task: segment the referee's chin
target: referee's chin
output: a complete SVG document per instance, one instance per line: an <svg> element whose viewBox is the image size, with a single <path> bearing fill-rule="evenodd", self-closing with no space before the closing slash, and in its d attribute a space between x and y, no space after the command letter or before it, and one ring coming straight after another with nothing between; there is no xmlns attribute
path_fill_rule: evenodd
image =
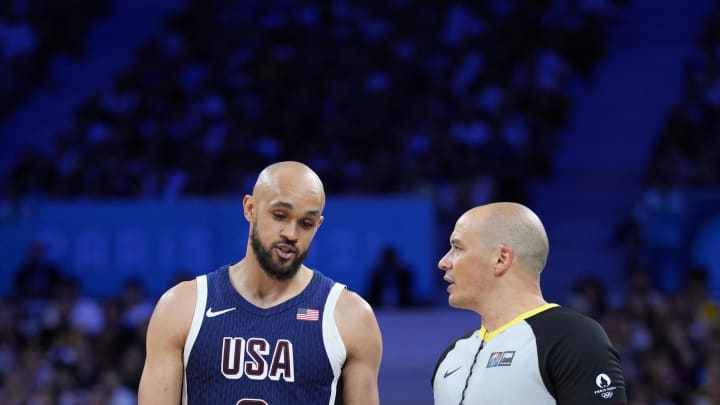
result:
<svg viewBox="0 0 720 405"><path fill-rule="evenodd" d="M467 309L458 298L459 297L454 297L452 294L448 296L448 303L451 307L459 309Z"/></svg>
<svg viewBox="0 0 720 405"><path fill-rule="evenodd" d="M474 300L470 297L464 297L453 294L448 295L448 302L449 306L453 308L467 310L477 312L476 309Z"/></svg>

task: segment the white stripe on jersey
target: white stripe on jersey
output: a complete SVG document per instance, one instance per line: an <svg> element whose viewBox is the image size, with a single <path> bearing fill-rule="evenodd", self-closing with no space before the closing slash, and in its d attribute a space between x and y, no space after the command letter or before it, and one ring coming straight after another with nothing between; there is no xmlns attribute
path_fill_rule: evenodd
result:
<svg viewBox="0 0 720 405"><path fill-rule="evenodd" d="M334 313L339 296L346 287L345 285L339 283L335 283L329 293L323 310L322 325L323 341L327 355L333 371L334 377L331 387L331 392L329 405L334 405L337 392L338 381L341 375L341 370L346 358L346 351L345 346L336 324L334 317Z"/></svg>
<svg viewBox="0 0 720 405"><path fill-rule="evenodd" d="M183 357L184 369L188 363L189 356L195 341L199 333L205 314L205 310L207 303L207 296L208 292L206 275L201 275L196 278L197 294L195 309L192 322L185 343ZM182 404L187 405L187 375L184 370L183 383Z"/></svg>

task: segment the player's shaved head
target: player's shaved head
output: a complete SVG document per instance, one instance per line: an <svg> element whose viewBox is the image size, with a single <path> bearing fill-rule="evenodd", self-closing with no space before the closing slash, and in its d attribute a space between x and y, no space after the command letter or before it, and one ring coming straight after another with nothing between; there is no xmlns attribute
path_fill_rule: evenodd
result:
<svg viewBox="0 0 720 405"><path fill-rule="evenodd" d="M481 240L492 246L505 245L511 247L522 267L528 271L539 274L545 267L549 251L549 241L543 225L538 216L531 210L522 204L507 202L500 202L479 206L471 209L464 213L460 220L467 221L469 228L480 236Z"/></svg>
<svg viewBox="0 0 720 405"><path fill-rule="evenodd" d="M323 184L319 177L314 171L304 164L296 161L284 161L270 165L261 171L254 186L252 195L256 198L263 198L270 193L278 193L282 190L296 192L304 195L318 198L322 209L325 203L325 196Z"/></svg>

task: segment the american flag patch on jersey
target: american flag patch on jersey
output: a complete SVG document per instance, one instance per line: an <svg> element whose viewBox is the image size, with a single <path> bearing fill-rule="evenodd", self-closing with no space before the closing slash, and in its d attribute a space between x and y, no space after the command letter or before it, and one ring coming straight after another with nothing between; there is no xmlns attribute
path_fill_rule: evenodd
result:
<svg viewBox="0 0 720 405"><path fill-rule="evenodd" d="M307 308L297 308L296 320L313 321L319 321L319 310L315 309Z"/></svg>

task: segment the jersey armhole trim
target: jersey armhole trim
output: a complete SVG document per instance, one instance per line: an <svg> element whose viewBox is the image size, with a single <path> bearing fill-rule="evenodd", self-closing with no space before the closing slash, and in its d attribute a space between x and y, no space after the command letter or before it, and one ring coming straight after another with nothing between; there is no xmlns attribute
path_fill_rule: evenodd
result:
<svg viewBox="0 0 720 405"><path fill-rule="evenodd" d="M345 345L339 332L334 318L334 314L337 302L343 290L345 290L346 286L336 282L331 288L329 293L323 310L322 323L322 328L323 342L334 377L331 387L331 394L329 404L334 404L337 393L338 382L341 376L342 368L347 355Z"/></svg>
<svg viewBox="0 0 720 405"><path fill-rule="evenodd" d="M198 336L204 317L205 310L207 303L207 296L208 292L206 275L203 275L196 277L196 288L197 292L196 299L195 308L191 325L185 343L183 354L183 361L184 369L186 369L193 346ZM182 403L183 405L187 404L187 374L185 370L183 377L183 394Z"/></svg>

